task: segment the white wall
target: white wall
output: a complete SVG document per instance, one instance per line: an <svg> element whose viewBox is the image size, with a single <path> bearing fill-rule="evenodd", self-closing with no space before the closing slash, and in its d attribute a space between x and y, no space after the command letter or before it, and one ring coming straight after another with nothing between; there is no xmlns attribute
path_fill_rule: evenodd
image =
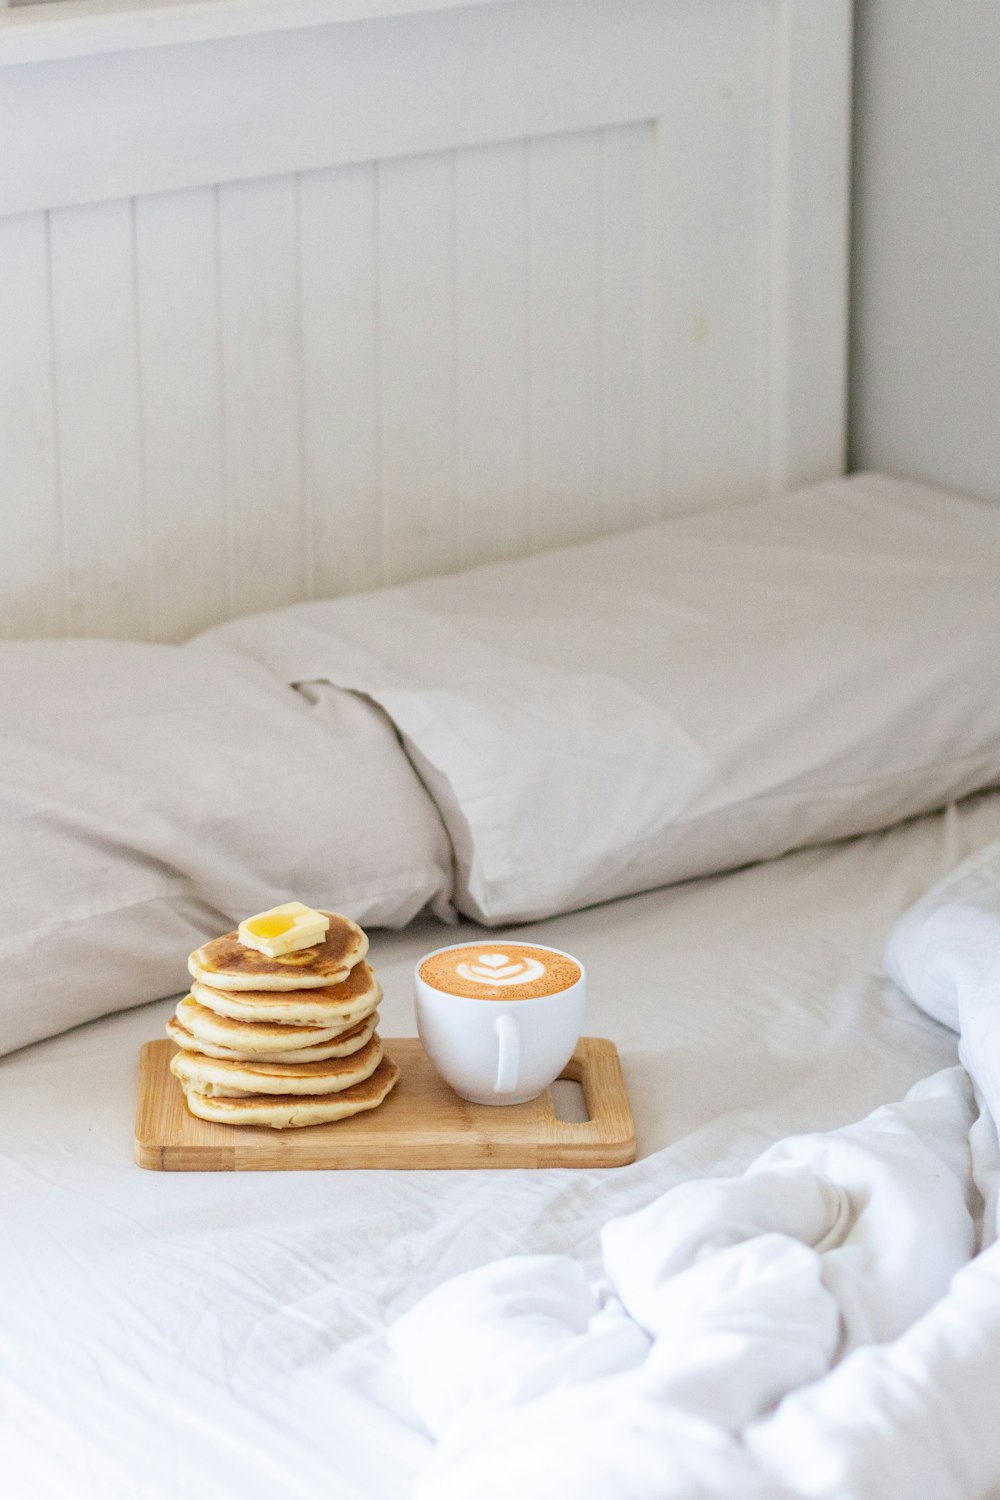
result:
<svg viewBox="0 0 1000 1500"><path fill-rule="evenodd" d="M851 426L851 467L878 467L1000 502L1000 3L996 0L859 0L856 9L855 171Z"/></svg>

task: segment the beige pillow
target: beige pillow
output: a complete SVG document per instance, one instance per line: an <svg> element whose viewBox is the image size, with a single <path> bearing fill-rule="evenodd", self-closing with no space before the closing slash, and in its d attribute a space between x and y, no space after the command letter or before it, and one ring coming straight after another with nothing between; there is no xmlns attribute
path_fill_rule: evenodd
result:
<svg viewBox="0 0 1000 1500"><path fill-rule="evenodd" d="M460 910L491 924L534 918L884 826L1000 780L1000 508L887 478L862 474L749 506L678 519L598 542L349 599L304 605L228 625L208 635L264 662L288 682L317 677L367 693L388 711L441 811L456 852Z"/></svg>
<svg viewBox="0 0 1000 1500"><path fill-rule="evenodd" d="M344 912L366 925L402 925L427 903L447 916L452 875L449 844L436 812L381 709L348 693L323 687L309 701L251 662L226 654L106 640L0 644L0 1054L93 1017L182 990L189 950L248 914L292 898Z"/></svg>

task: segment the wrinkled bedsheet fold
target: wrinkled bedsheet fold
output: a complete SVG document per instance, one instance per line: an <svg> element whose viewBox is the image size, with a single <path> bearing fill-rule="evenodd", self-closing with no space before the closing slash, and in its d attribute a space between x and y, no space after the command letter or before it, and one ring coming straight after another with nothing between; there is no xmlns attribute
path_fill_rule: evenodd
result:
<svg viewBox="0 0 1000 1500"><path fill-rule="evenodd" d="M996 1244L1000 1078L1000 843L971 857L909 910L893 927L885 957L889 973L921 1009L961 1033L961 1064L918 1083L906 1097L839 1131L788 1138L763 1153L742 1176L682 1182L637 1212L610 1220L601 1233L603 1276L592 1282L568 1256L515 1257L475 1270L440 1286L393 1325L389 1338L412 1401L438 1442L417 1486L423 1500L560 1495L565 1500L645 1500L813 1497L817 1500L972 1500L1000 1482L1000 1428L994 1411L1000 1382L1000 1245Z"/></svg>

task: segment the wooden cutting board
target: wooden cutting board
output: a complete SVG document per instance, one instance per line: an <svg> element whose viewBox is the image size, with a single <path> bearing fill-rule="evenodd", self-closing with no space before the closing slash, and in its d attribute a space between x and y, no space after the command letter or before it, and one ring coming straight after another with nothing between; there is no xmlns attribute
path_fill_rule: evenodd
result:
<svg viewBox="0 0 1000 1500"><path fill-rule="evenodd" d="M528 1104L486 1107L461 1100L437 1075L417 1038L385 1039L385 1051L399 1066L402 1074L393 1092L379 1108L336 1122L295 1129L226 1125L203 1121L188 1113L180 1085L168 1070L175 1047L169 1040L148 1042L141 1050L135 1133L135 1160L142 1167L154 1170L186 1171L475 1168L608 1167L625 1165L636 1158L635 1130L616 1046L606 1039L582 1038L562 1077L581 1083L590 1119L576 1124L557 1119L550 1090Z"/></svg>

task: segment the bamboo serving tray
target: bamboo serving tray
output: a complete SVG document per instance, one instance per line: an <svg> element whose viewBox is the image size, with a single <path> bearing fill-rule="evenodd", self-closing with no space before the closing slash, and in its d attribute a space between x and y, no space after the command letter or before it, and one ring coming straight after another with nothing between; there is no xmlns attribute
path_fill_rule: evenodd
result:
<svg viewBox="0 0 1000 1500"><path fill-rule="evenodd" d="M576 1124L557 1119L550 1091L525 1104L499 1107L472 1104L460 1099L436 1073L417 1038L385 1039L386 1053L399 1065L401 1077L381 1107L337 1122L283 1130L257 1126L234 1126L202 1121L188 1112L180 1085L168 1069L175 1047L169 1040L149 1041L141 1050L135 1132L135 1161L151 1170L188 1171L475 1168L612 1167L628 1164L636 1158L635 1130L616 1046L608 1040L582 1037L562 1076L581 1084L590 1119Z"/></svg>

